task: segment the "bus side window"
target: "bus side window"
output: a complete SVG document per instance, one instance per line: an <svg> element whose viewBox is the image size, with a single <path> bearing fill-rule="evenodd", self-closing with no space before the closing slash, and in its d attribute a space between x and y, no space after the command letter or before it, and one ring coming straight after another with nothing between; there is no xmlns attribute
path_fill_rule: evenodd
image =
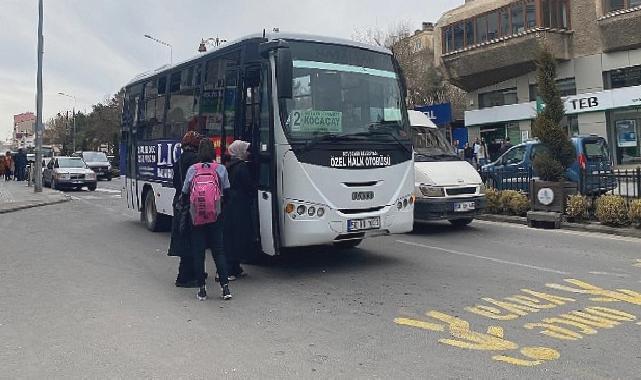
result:
<svg viewBox="0 0 641 380"><path fill-rule="evenodd" d="M144 102L141 122L138 129L140 138L146 140L163 138L164 134L164 125L166 94L166 87L167 81L165 76L159 78L155 78L146 83L144 89Z"/></svg>
<svg viewBox="0 0 641 380"><path fill-rule="evenodd" d="M258 127L259 115L259 96L260 74L259 68L255 67L251 67L246 70L244 83L245 93L245 102L244 123L240 126L243 128L240 134L240 138L246 141L253 142L253 137Z"/></svg>
<svg viewBox="0 0 641 380"><path fill-rule="evenodd" d="M195 65L174 73L170 76L170 84L169 107L167 115L165 138L179 140L187 130L189 125L195 125L198 112L197 105L198 107L199 84L195 75L199 68Z"/></svg>
<svg viewBox="0 0 641 380"><path fill-rule="evenodd" d="M258 180L259 188L264 189L269 189L271 184L271 163L270 156L271 152L270 145L271 144L270 135L271 126L269 89L270 83L269 73L267 65L263 65L261 72L260 89L259 87L260 96L259 125L258 134L252 142L258 146L254 150L258 156L259 171Z"/></svg>

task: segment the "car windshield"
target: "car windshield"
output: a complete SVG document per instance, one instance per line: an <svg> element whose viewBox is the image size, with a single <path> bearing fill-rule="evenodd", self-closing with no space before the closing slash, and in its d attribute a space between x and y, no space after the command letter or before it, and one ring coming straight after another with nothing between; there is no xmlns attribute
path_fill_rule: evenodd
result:
<svg viewBox="0 0 641 380"><path fill-rule="evenodd" d="M595 140L585 140L584 145L584 152L588 159L608 159L608 151L606 143L604 139L597 139Z"/></svg>
<svg viewBox="0 0 641 380"><path fill-rule="evenodd" d="M76 158L70 157L68 158L59 158L58 161L58 167L61 168L85 168L85 164L81 158Z"/></svg>
<svg viewBox="0 0 641 380"><path fill-rule="evenodd" d="M83 155L83 159L87 162L103 162L107 163L108 161L106 154L101 152L84 152Z"/></svg>
<svg viewBox="0 0 641 380"><path fill-rule="evenodd" d="M435 128L413 127L412 142L416 152L415 157L415 161L420 162L430 161L459 160L458 156L454 153L454 149L447 140L442 131Z"/></svg>
<svg viewBox="0 0 641 380"><path fill-rule="evenodd" d="M282 119L289 138L295 140L307 140L319 137L340 137L350 135L361 135L406 137L406 116L398 78L391 55L373 52L353 47L341 47L334 45L291 42L290 46L293 56L293 97L281 103Z"/></svg>

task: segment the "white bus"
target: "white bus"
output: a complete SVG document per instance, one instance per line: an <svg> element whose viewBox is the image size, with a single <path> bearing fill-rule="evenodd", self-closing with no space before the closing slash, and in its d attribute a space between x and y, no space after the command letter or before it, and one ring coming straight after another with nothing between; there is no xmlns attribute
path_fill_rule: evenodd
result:
<svg viewBox="0 0 641 380"><path fill-rule="evenodd" d="M141 219L151 231L166 228L170 220L174 190L172 186L173 166L180 154L179 138L188 130L195 130L214 141L218 158L235 138L251 142L251 156L257 185L255 226L263 253L276 256L282 248L329 244L344 247L356 247L364 238L411 231L413 226L414 180L413 153L404 98L404 87L398 65L388 50L351 41L312 36L276 34L251 36L223 46L188 61L139 76L127 85L122 120L121 168L128 207L141 211Z"/></svg>

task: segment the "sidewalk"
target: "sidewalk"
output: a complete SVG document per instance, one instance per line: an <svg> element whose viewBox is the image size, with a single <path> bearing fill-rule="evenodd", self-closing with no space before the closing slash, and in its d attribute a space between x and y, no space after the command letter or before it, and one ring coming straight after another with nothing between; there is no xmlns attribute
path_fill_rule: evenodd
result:
<svg viewBox="0 0 641 380"><path fill-rule="evenodd" d="M42 193L34 193L34 187L27 187L27 182L5 181L0 178L0 214L18 211L24 209L43 206L65 202L71 199L62 192L44 188Z"/></svg>

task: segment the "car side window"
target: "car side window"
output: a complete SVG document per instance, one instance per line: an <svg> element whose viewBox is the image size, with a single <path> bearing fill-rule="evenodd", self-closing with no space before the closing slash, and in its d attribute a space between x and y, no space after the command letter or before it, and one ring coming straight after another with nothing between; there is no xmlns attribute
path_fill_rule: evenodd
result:
<svg viewBox="0 0 641 380"><path fill-rule="evenodd" d="M527 148L526 146L521 146L519 147L515 147L510 150L505 154L504 159L504 164L516 164L524 161L524 159Z"/></svg>
<svg viewBox="0 0 641 380"><path fill-rule="evenodd" d="M540 144L536 145L535 144L532 148L531 157L530 157L532 161L534 160L537 155L544 154L550 154L550 151L548 147L544 145Z"/></svg>

